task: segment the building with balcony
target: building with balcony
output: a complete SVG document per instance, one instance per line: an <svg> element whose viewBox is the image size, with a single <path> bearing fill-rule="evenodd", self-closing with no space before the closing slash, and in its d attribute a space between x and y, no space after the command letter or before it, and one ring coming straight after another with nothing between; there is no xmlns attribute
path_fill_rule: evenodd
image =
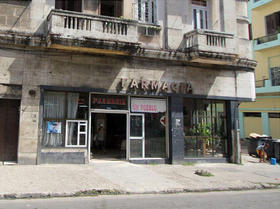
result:
<svg viewBox="0 0 280 209"><path fill-rule="evenodd" d="M20 164L67 163L87 163L94 158L118 158L137 163L178 163L186 161L238 162L238 102L243 101L255 101L254 62L252 56L248 33L247 0L74 0L2 0L0 4L0 151L0 162L15 162Z"/></svg>
<svg viewBox="0 0 280 209"><path fill-rule="evenodd" d="M241 137L243 138L248 137L250 133L254 132L255 133L267 135L276 138L280 138L280 58L280 2L276 0L252 0L249 4L249 10L251 19L253 54L254 59L258 62L255 72L256 86L256 102L252 103L242 103L239 108Z"/></svg>

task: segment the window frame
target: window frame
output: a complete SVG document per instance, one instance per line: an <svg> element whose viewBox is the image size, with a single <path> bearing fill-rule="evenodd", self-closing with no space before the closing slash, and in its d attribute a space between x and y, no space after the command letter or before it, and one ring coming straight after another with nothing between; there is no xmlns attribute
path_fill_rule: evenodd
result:
<svg viewBox="0 0 280 209"><path fill-rule="evenodd" d="M75 148L79 147L82 148L86 148L87 146L88 130L88 121L86 120L66 120L65 126L65 147L70 147ZM78 123L77 138L77 145L68 145L68 124L70 123ZM84 145L80 145L80 135L85 135L85 143ZM85 131L80 131L80 127L83 126L85 126ZM82 123L84 124L81 124Z"/></svg>
<svg viewBox="0 0 280 209"><path fill-rule="evenodd" d="M130 121L132 116L137 116L142 118L142 135L140 136L133 136L131 135L131 130L130 132L130 137L128 137L132 140L137 139L144 140L145 138L145 115L142 113L130 113ZM129 129L130 127L130 131L131 129L131 123Z"/></svg>
<svg viewBox="0 0 280 209"><path fill-rule="evenodd" d="M76 121L88 121L88 118L89 105L88 102L89 102L87 92L81 92L67 91L49 90L45 90L43 94L43 98L44 102L43 106L43 110L42 127L43 131L47 131L47 130L46 126L48 121L62 122L61 130L62 129L60 134L62 135L62 144L58 146L55 146L43 145L43 138L45 133L43 133L43 135L41 143L42 147L47 148L61 148L68 147L70 146L66 146L67 142L66 140L66 136L67 132L66 131L67 121L71 121L69 120ZM63 117L59 118L55 117L45 117L44 114L45 109L45 105L51 105L47 103L46 104L45 95L49 93L58 93L62 95L64 95L64 106ZM87 105L86 109L87 109L86 117L84 118L74 118L68 117L68 94L71 93L78 93L79 95L79 99L81 98L85 98L85 105ZM79 103L77 109L77 113L78 115L79 107ZM86 131L87 129L88 131L88 122L87 123ZM87 137L86 135L86 139L87 141ZM86 140L86 144L88 143ZM88 145L84 146L85 147Z"/></svg>
<svg viewBox="0 0 280 209"><path fill-rule="evenodd" d="M207 29L205 30L209 29L209 6L208 2L206 2L206 6L201 6L196 4L192 4L192 27L194 30L199 29ZM202 17L204 18L202 20L201 18L201 12L203 13ZM203 27L200 26L203 24Z"/></svg>
<svg viewBox="0 0 280 209"><path fill-rule="evenodd" d="M280 22L279 24L280 18L280 11L276 11L278 12L275 12L265 16L264 18L265 24L265 30L266 36L272 35L280 33L279 31L280 29ZM274 25L277 28L273 28ZM274 29L277 32L273 32ZM278 24L277 21L277 17L278 19ZM267 27L271 26L270 27L270 28Z"/></svg>
<svg viewBox="0 0 280 209"><path fill-rule="evenodd" d="M279 67L277 66L273 67L270 67L270 78L272 86L280 86L280 65ZM279 72L279 73L277 72L278 70Z"/></svg>
<svg viewBox="0 0 280 209"><path fill-rule="evenodd" d="M134 18L140 22L151 24L157 24L158 18L158 14L157 10L158 0L135 0L134 5Z"/></svg>

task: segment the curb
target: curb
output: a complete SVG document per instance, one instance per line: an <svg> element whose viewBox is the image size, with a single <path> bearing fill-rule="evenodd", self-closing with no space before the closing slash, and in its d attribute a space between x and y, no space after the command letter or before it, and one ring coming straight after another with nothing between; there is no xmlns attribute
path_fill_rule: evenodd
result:
<svg viewBox="0 0 280 209"><path fill-rule="evenodd" d="M280 185L262 184L263 183L260 184L255 186L249 187L236 187L220 188L216 188L194 189L173 189L162 191L137 192L129 192L117 190L94 190L96 189L90 190L67 193L30 193L18 194L14 193L6 194L0 194L0 200L4 200L25 199L44 199L49 198L72 197L85 197L89 196L112 195L122 195L145 194L165 194L188 193L201 193L210 192L233 191L244 191L259 190L280 189Z"/></svg>

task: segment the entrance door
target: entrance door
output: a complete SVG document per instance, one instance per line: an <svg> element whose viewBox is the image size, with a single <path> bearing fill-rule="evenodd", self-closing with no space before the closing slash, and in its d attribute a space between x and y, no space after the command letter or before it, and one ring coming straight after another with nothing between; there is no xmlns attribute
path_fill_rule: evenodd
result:
<svg viewBox="0 0 280 209"><path fill-rule="evenodd" d="M91 148L92 158L105 158L122 159L126 158L126 154L127 122L127 114L121 113L117 113L109 112L103 111L105 112L93 113L91 115Z"/></svg>
<svg viewBox="0 0 280 209"><path fill-rule="evenodd" d="M18 136L19 120L19 116L18 112L20 104L20 100L8 100L0 99L0 161L4 162L5 161L17 161Z"/></svg>
<svg viewBox="0 0 280 209"><path fill-rule="evenodd" d="M130 141L129 139L130 145L130 158L144 158L145 156L145 129L144 118L144 114L130 114Z"/></svg>

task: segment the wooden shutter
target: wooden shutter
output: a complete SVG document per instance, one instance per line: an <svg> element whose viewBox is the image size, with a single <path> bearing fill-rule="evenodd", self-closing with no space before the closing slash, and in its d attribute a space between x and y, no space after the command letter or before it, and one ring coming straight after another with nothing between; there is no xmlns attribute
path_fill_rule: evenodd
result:
<svg viewBox="0 0 280 209"><path fill-rule="evenodd" d="M55 9L65 9L63 8L64 2L65 0L56 0L55 3Z"/></svg>
<svg viewBox="0 0 280 209"><path fill-rule="evenodd" d="M123 0L115 0L115 17L119 17L122 16L123 12L122 9L123 11Z"/></svg>
<svg viewBox="0 0 280 209"><path fill-rule="evenodd" d="M74 5L74 7L73 11L82 12L82 0L74 0L72 1Z"/></svg>

